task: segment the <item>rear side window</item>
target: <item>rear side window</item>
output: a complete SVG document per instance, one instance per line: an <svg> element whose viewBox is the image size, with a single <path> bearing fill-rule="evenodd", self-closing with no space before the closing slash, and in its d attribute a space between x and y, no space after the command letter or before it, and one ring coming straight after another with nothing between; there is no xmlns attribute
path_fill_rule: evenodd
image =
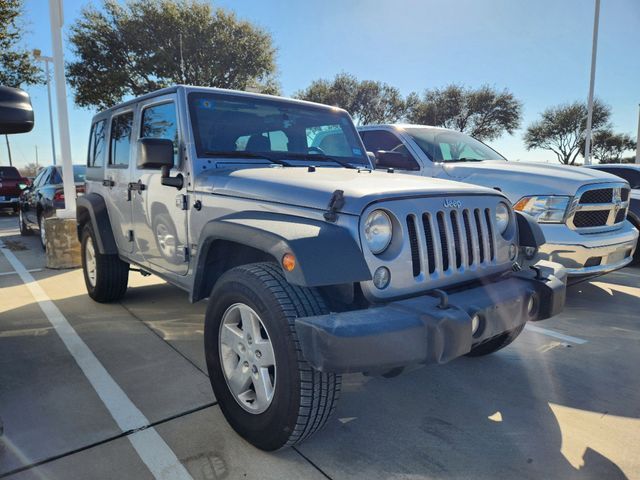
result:
<svg viewBox="0 0 640 480"><path fill-rule="evenodd" d="M110 148L109 165L113 167L125 167L129 165L130 153L130 145L133 120L133 112L127 112L113 117L111 125Z"/></svg>
<svg viewBox="0 0 640 480"><path fill-rule="evenodd" d="M89 149L87 163L87 167L103 167L106 150L106 141L105 134L106 120L100 120L93 125L91 131L89 143Z"/></svg>
<svg viewBox="0 0 640 480"><path fill-rule="evenodd" d="M178 154L178 134L176 108L174 102L168 102L143 109L140 136L142 138L158 138L172 140L174 148L174 164L178 164L177 152Z"/></svg>
<svg viewBox="0 0 640 480"><path fill-rule="evenodd" d="M636 171L632 169L612 168L599 168L603 171L618 176L629 182L630 186L635 189L640 188L640 170Z"/></svg>

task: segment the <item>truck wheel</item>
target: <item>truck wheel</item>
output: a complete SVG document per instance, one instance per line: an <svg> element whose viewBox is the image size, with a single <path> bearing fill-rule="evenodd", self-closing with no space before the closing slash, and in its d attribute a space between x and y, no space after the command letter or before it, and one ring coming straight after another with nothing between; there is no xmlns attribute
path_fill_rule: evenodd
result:
<svg viewBox="0 0 640 480"><path fill-rule="evenodd" d="M488 355L504 348L512 343L519 335L523 331L525 324L524 324L510 331L504 333L472 348L466 356L474 357Z"/></svg>
<svg viewBox="0 0 640 480"><path fill-rule="evenodd" d="M207 308L204 333L206 362L212 387L221 409L230 425L243 437L258 448L271 451L298 443L323 427L335 409L341 388L341 375L317 372L304 360L297 338L294 322L297 317L323 314L329 312L316 290L289 285L276 264L258 263L235 268L225 273L214 286Z"/></svg>
<svg viewBox="0 0 640 480"><path fill-rule="evenodd" d="M32 231L28 228L25 222L25 221L21 207L18 211L18 219L20 235L23 236L31 235Z"/></svg>
<svg viewBox="0 0 640 480"><path fill-rule="evenodd" d="M85 283L89 296L94 300L98 302L105 303L121 299L127 290L128 278L129 264L123 261L116 255L112 255L100 254L96 246L95 235L91 226L87 225L83 230L81 245L81 253L83 270Z"/></svg>

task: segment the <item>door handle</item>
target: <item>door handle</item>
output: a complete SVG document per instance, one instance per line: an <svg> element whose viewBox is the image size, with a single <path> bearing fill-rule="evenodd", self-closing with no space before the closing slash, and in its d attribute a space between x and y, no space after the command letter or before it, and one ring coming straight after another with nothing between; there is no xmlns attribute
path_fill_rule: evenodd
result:
<svg viewBox="0 0 640 480"><path fill-rule="evenodd" d="M111 187L115 186L115 182L111 179L110 178L108 179L104 179L102 182L103 186L112 188Z"/></svg>

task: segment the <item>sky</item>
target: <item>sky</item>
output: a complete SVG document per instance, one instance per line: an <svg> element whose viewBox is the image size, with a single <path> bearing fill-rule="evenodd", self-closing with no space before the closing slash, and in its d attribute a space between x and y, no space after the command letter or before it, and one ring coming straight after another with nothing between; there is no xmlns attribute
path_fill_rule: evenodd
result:
<svg viewBox="0 0 640 480"><path fill-rule="evenodd" d="M340 72L349 72L360 79L379 80L398 87L404 95L454 83L475 87L487 84L499 89L507 88L524 104L521 130L488 143L510 160L557 162L552 152L541 150L526 151L522 138L525 127L537 119L546 107L576 100L585 101L588 95L594 6L594 0L327 0L312 3L289 0L219 0L213 5L235 11L240 18L251 21L269 32L277 49L278 76L284 96L290 96L317 78L332 78ZM596 95L611 106L613 127L618 132L637 136L640 95L640 0L601 0L600 28L595 89ZM32 96L36 125L31 133L10 137L14 162L18 167L35 161L37 148L40 165L50 164L52 160L46 86L25 88ZM25 0L26 48L40 48L45 56L52 54L47 0ZM67 86L73 163L84 163L91 118L96 111L74 106L72 89ZM64 38L88 0L63 0L65 24ZM0 145L0 166L9 164L3 141ZM69 45L65 45L65 61L73 59ZM59 140L56 130L56 144L59 159Z"/></svg>

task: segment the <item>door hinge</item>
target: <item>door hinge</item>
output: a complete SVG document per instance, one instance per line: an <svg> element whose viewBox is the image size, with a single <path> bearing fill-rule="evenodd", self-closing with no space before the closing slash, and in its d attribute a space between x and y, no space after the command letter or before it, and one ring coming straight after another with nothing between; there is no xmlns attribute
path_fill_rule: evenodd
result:
<svg viewBox="0 0 640 480"><path fill-rule="evenodd" d="M128 230L128 240L129 242L133 242L134 240L134 231L132 230Z"/></svg>
<svg viewBox="0 0 640 480"><path fill-rule="evenodd" d="M188 196L184 194L180 194L176 196L176 201L175 199L176 207L177 207L182 210L188 210Z"/></svg>

